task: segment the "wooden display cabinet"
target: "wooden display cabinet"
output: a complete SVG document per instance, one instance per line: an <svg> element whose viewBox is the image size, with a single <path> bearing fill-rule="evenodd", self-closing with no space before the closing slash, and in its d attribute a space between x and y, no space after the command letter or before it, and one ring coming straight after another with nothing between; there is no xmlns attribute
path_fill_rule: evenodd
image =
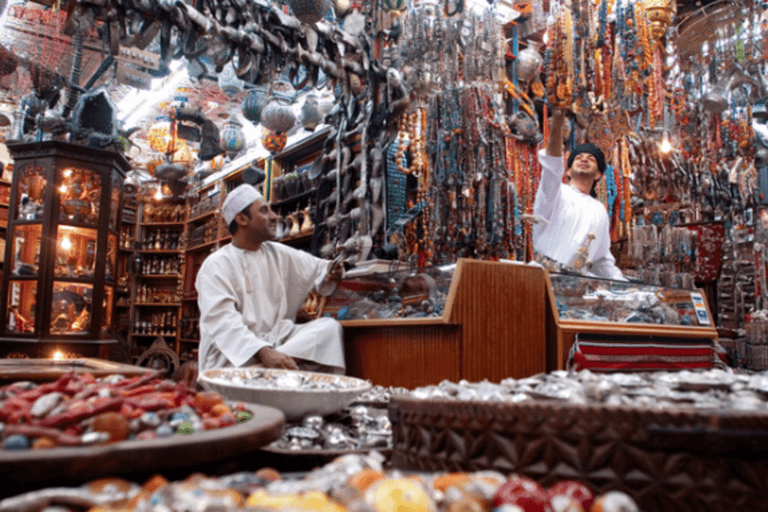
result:
<svg viewBox="0 0 768 512"><path fill-rule="evenodd" d="M8 228L8 242L5 249L0 314L6 321L0 338L6 351L20 351L48 357L51 343L60 345L82 356L104 355L107 344L115 341L115 314L114 305L117 282L117 257L121 218L119 213L123 194L122 183L129 164L120 154L56 141L35 143L9 143L8 148L14 160Z"/></svg>
<svg viewBox="0 0 768 512"><path fill-rule="evenodd" d="M0 266L2 266L2 259L5 253L6 233L7 224L8 224L11 182L6 179L10 179L8 170L5 170L0 177Z"/></svg>
<svg viewBox="0 0 768 512"><path fill-rule="evenodd" d="M363 276L345 280L327 300L323 314L338 317L368 315L368 319L360 318L343 320L345 353L348 374L369 380L378 385L411 388L438 383L443 380L498 381L509 377L520 378L546 371L546 342L544 269L513 263L460 259L454 267L450 266L440 273L450 272L451 276L430 277L430 272L400 271L390 274ZM356 313L350 310L371 303L385 304L384 311L394 300L404 307L412 306L415 315L422 315L420 309L425 300L433 303L426 308L435 308L438 315L430 317L374 318L376 305L367 314L359 309Z"/></svg>

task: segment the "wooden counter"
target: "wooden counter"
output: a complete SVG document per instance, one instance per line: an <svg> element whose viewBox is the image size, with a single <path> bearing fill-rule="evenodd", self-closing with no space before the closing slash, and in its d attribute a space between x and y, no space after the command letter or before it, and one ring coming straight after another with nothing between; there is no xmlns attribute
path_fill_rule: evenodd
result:
<svg viewBox="0 0 768 512"><path fill-rule="evenodd" d="M498 381L508 377L520 378L546 371L546 302L545 273L543 268L519 264L462 259L458 263L441 317L376 320L343 320L347 374L370 380L376 385L412 388L437 383L443 380Z"/></svg>

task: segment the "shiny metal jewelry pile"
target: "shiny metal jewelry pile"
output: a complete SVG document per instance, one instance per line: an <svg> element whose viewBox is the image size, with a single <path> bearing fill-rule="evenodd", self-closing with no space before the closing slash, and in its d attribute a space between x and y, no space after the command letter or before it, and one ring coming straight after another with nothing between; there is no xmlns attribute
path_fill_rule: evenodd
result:
<svg viewBox="0 0 768 512"><path fill-rule="evenodd" d="M348 379L328 377L329 378L318 378L313 374L298 372L287 372L256 369L248 372L224 373L217 374L217 379L225 380L237 385L246 385L250 387L264 389L299 390L341 391L359 386L358 381Z"/></svg>
<svg viewBox="0 0 768 512"><path fill-rule="evenodd" d="M624 406L655 409L686 407L700 409L730 409L768 411L768 373L739 374L723 370L663 372L598 374L585 370L577 373L557 371L521 379L506 379L497 384L485 381L476 383L444 381L437 385L418 388L409 393L412 398L470 401L497 401L514 403L529 401L566 401L572 404L598 404L612 406Z"/></svg>
<svg viewBox="0 0 768 512"><path fill-rule="evenodd" d="M289 423L280 439L272 443L269 448L278 450L309 451L331 450L336 451L363 451L392 448L392 428L387 413L387 405L392 396L409 393L405 388L374 386L373 388L359 396L352 405L340 414L325 418L315 415L306 416L302 421Z"/></svg>

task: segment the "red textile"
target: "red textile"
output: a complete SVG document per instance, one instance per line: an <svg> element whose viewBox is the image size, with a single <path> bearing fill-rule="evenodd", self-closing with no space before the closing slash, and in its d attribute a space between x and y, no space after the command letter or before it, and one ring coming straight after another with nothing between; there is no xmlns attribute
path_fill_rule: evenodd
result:
<svg viewBox="0 0 768 512"><path fill-rule="evenodd" d="M616 340L594 341L577 340L573 347L568 367L577 370L588 369L592 371L610 371L671 370L697 368L710 368L713 364L714 343L703 340L677 342L673 341L624 341Z"/></svg>
<svg viewBox="0 0 768 512"><path fill-rule="evenodd" d="M690 225L688 229L697 232L696 251L696 266L694 276L695 282L709 282L718 279L722 263L722 247L725 236L725 224L717 223Z"/></svg>

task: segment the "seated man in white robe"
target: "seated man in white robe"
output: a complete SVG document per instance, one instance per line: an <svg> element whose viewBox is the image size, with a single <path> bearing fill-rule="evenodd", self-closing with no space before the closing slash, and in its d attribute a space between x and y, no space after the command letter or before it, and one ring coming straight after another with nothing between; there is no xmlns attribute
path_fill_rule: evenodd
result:
<svg viewBox="0 0 768 512"><path fill-rule="evenodd" d="M330 294L343 274L343 267L275 241L279 219L260 193L251 185L243 184L229 193L220 211L232 235L232 243L222 247L207 257L199 270L196 280L200 313L200 341L198 361L199 374L208 369L227 367L260 366L269 368L296 369L343 373L345 366L341 326L335 319L321 318L302 324L295 324L296 315L313 288L323 295Z"/></svg>

